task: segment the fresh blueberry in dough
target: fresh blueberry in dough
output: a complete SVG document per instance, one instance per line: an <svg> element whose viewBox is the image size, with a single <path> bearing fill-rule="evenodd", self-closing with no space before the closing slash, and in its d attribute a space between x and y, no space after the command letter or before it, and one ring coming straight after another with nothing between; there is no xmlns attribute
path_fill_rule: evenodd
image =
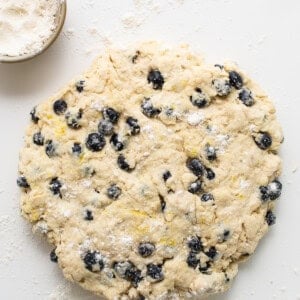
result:
<svg viewBox="0 0 300 300"><path fill-rule="evenodd" d="M164 279L164 276L162 270L162 266L160 265L158 265L151 263L147 265L147 276L149 276L153 279L157 281L160 281Z"/></svg>
<svg viewBox="0 0 300 300"><path fill-rule="evenodd" d="M79 80L81 81L76 82L75 86L77 91L80 93L84 90L85 82L84 80Z"/></svg>
<svg viewBox="0 0 300 300"><path fill-rule="evenodd" d="M39 146L43 146L44 144L44 136L40 133L42 132L38 132L34 134L33 137L33 143Z"/></svg>
<svg viewBox="0 0 300 300"><path fill-rule="evenodd" d="M61 192L62 184L57 177L56 177L52 179L50 183L50 187L49 185L50 190L50 192L51 190L54 195L60 195L58 196L62 197Z"/></svg>
<svg viewBox="0 0 300 300"><path fill-rule="evenodd" d="M265 132L260 132L254 139L254 140L256 144L260 149L265 150L271 147L272 143L272 138L269 133Z"/></svg>
<svg viewBox="0 0 300 300"><path fill-rule="evenodd" d="M189 267L196 269L196 268L200 262L200 260L201 259L197 258L197 254L195 252L191 251L192 252L189 252L187 259L187 261L186 261Z"/></svg>
<svg viewBox="0 0 300 300"><path fill-rule="evenodd" d="M56 248L54 249L50 252L50 260L55 263L59 262L58 261L58 256L56 254Z"/></svg>
<svg viewBox="0 0 300 300"><path fill-rule="evenodd" d="M157 108L154 107L150 99L149 98L145 98L142 103L141 105L142 113L146 116L150 118L152 118L156 116L161 113L161 109Z"/></svg>
<svg viewBox="0 0 300 300"><path fill-rule="evenodd" d="M206 94L205 95L201 89L202 88L196 88L194 92L190 97L190 100L193 105L199 108L202 108L208 105L209 102L208 97Z"/></svg>
<svg viewBox="0 0 300 300"><path fill-rule="evenodd" d="M218 96L223 97L224 97L228 96L231 91L231 86L229 81L225 79L216 79L212 81L212 84Z"/></svg>
<svg viewBox="0 0 300 300"><path fill-rule="evenodd" d="M240 74L235 71L230 71L229 74L229 79L230 85L237 89L241 89L243 85L243 79Z"/></svg>
<svg viewBox="0 0 300 300"><path fill-rule="evenodd" d="M193 174L197 176L202 176L204 172L205 168L201 161L198 159L194 158L192 159L188 159L187 164L187 168L192 171Z"/></svg>
<svg viewBox="0 0 300 300"><path fill-rule="evenodd" d="M30 188L30 185L29 185L27 180L25 176L20 176L17 180L17 185L22 188Z"/></svg>
<svg viewBox="0 0 300 300"><path fill-rule="evenodd" d="M56 114L59 115L63 115L67 110L68 106L65 100L61 99L60 99L56 101L55 101L53 105L53 109Z"/></svg>
<svg viewBox="0 0 300 300"><path fill-rule="evenodd" d="M83 259L86 269L87 269L91 272L98 272L104 269L104 263L102 255L97 251L92 251L94 252L88 251L85 255Z"/></svg>
<svg viewBox="0 0 300 300"><path fill-rule="evenodd" d="M268 210L266 214L265 219L268 225L271 226L275 224L276 222L276 217L272 211L270 210Z"/></svg>
<svg viewBox="0 0 300 300"><path fill-rule="evenodd" d="M103 118L110 121L111 123L116 124L118 122L120 115L121 114L114 109L110 107L108 107L103 109Z"/></svg>
<svg viewBox="0 0 300 300"><path fill-rule="evenodd" d="M249 89L245 88L241 89L241 90L238 95L238 98L244 105L249 107L254 105L254 103L255 103L253 98L252 93Z"/></svg>
<svg viewBox="0 0 300 300"><path fill-rule="evenodd" d="M188 240L187 245L190 249L192 251L196 253L198 253L203 250L202 241L201 243L201 238L197 236L191 236Z"/></svg>
<svg viewBox="0 0 300 300"><path fill-rule="evenodd" d="M111 137L110 139L110 143L112 146L116 151L120 151L124 149L124 144L120 139L118 134L114 133Z"/></svg>
<svg viewBox="0 0 300 300"><path fill-rule="evenodd" d="M188 189L189 192L193 194L196 194L200 192L202 188L202 182L200 180L196 180L196 181L191 183Z"/></svg>
<svg viewBox="0 0 300 300"><path fill-rule="evenodd" d="M113 133L114 127L113 123L109 120L105 119L101 119L99 123L98 128L99 133L100 133L106 136L110 136Z"/></svg>
<svg viewBox="0 0 300 300"><path fill-rule="evenodd" d="M154 252L155 248L154 244L147 242L143 242L145 243L140 243L138 247L138 252L142 257L146 257L150 256Z"/></svg>
<svg viewBox="0 0 300 300"><path fill-rule="evenodd" d="M151 69L148 74L148 75L147 79L149 84L152 83L153 89L156 90L161 90L163 87L165 80L164 82L164 78L161 73L158 69Z"/></svg>
<svg viewBox="0 0 300 300"><path fill-rule="evenodd" d="M36 111L36 107L34 107L31 111L30 113L32 122L36 124L37 124L40 119L39 118L38 116L37 118Z"/></svg>
<svg viewBox="0 0 300 300"><path fill-rule="evenodd" d="M128 125L130 129L130 131L132 135L136 135L140 133L140 125L138 124L138 120L132 117L128 117L126 120L126 122Z"/></svg>
<svg viewBox="0 0 300 300"><path fill-rule="evenodd" d="M101 151L104 147L106 143L105 139L103 135L99 133L92 133L90 134L89 134L86 141L86 145L89 150L93 152L97 152Z"/></svg>
<svg viewBox="0 0 300 300"><path fill-rule="evenodd" d="M122 191L121 188L119 188L116 184L112 184L107 190L107 196L111 199L115 200L118 199L121 194Z"/></svg>
<svg viewBox="0 0 300 300"><path fill-rule="evenodd" d="M213 195L210 193L204 193L201 197L201 201L205 202L209 201L213 201L214 199Z"/></svg>

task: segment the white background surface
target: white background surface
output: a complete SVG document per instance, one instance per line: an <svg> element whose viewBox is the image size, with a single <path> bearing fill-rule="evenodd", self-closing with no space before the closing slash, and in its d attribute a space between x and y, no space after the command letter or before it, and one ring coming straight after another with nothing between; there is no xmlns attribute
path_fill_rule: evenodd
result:
<svg viewBox="0 0 300 300"><path fill-rule="evenodd" d="M277 206L277 223L262 241L250 261L241 266L239 274L230 292L212 299L217 300L279 299L286 300L300 299L300 190L299 186L300 146L299 140L300 86L300 0L294 0L200 0L162 0L158 1L144 0L137 1L127 0L112 1L70 0L64 32L53 46L43 55L29 62L13 65L0 65L0 299L96 299L88 293L65 282L57 266L49 261L50 247L40 238L31 234L30 226L19 216L18 191L15 182L17 175L18 151L22 144L22 139L29 112L34 105L45 99L75 76L88 67L98 51L106 45L112 43L119 46L142 40L157 39L170 44L189 43L193 49L202 51L211 63L221 63L227 59L234 60L267 91L274 101L285 133L285 141L281 153L284 160L284 174L282 178L284 185L283 195ZM135 27L125 21L130 18L139 26Z"/></svg>

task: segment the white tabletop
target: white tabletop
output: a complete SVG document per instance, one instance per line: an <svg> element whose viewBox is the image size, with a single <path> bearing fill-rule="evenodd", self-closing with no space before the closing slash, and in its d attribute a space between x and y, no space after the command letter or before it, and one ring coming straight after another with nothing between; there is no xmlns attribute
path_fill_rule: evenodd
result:
<svg viewBox="0 0 300 300"><path fill-rule="evenodd" d="M46 53L29 62L12 65L0 64L0 275L1 299L26 299L30 300L43 299L96 299L88 293L65 281L58 267L49 260L50 247L42 238L32 235L30 225L19 216L19 193L15 183L17 175L18 154L30 110L36 104L45 99L82 71L87 68L99 51L107 45L125 46L132 42L151 39L160 40L168 44L189 43L193 49L201 51L211 63L221 63L225 60L233 60L265 89L274 101L284 130L285 140L281 153L284 160L284 172L282 179L284 186L283 194L277 205L277 223L261 242L257 250L247 263L241 266L239 274L230 292L211 299L218 300L278 299L287 300L300 299L300 187L299 183L300 149L299 135L300 88L300 0L253 0L249 1L233 0L118 0L103 1L89 0L69 0L68 5L68 13L63 33L52 47Z"/></svg>

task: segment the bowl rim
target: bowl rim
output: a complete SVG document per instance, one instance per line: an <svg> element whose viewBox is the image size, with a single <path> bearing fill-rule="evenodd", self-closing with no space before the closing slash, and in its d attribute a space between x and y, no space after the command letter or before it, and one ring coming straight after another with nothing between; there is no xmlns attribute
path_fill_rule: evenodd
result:
<svg viewBox="0 0 300 300"><path fill-rule="evenodd" d="M36 52L32 53L30 53L18 56L6 56L0 55L0 63L13 63L24 62L30 60L46 51L55 41L57 39L61 32L66 18L67 5L66 0L59 0L60 2L60 6L58 10L58 22L55 30L44 45L42 49Z"/></svg>

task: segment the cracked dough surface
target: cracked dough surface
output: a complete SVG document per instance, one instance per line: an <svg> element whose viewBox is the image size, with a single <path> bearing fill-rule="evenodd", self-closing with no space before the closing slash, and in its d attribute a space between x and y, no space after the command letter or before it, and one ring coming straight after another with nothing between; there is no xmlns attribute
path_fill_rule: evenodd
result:
<svg viewBox="0 0 300 300"><path fill-rule="evenodd" d="M277 151L283 138L281 129L276 119L274 106L265 93L250 79L234 65L215 66L206 64L201 57L191 52L188 47L168 48L156 43L143 43L137 49L107 51L98 58L87 72L51 98L37 106L32 113L33 119L26 132L24 147L21 151L19 169L24 182L21 195L22 214L34 225L34 229L42 231L54 246L59 266L66 278L79 284L84 288L109 299L184 299L226 291L237 273L239 263L253 253L259 241L268 230L265 214L273 209L274 201L261 201L260 186L266 186L280 175L281 163ZM107 142L100 151L92 151L87 144L88 134L97 133L100 120L110 118L104 111L112 107L120 117L113 125L121 150L117 152L115 143L110 142L111 134L99 136ZM253 140L262 132L267 132L272 139L271 145L264 151ZM245 87L251 94L254 105L248 106L239 99L239 94ZM229 72L235 70L243 79L243 88L232 82L229 87ZM150 253L145 257L140 254L141 243L151 243ZM134 134L127 121L129 116L135 118L139 128ZM115 198L108 196L108 189L113 185L117 186L119 193ZM117 162L122 153L128 169L121 169ZM62 99L68 107L59 106L55 113L53 106L58 99ZM200 163L200 171L188 167L192 159ZM197 100L207 99L203 108L192 103ZM32 142L35 133L40 133L39 143ZM219 96L221 90L228 89L228 96ZM209 177L209 169L215 174L214 178Z"/></svg>

